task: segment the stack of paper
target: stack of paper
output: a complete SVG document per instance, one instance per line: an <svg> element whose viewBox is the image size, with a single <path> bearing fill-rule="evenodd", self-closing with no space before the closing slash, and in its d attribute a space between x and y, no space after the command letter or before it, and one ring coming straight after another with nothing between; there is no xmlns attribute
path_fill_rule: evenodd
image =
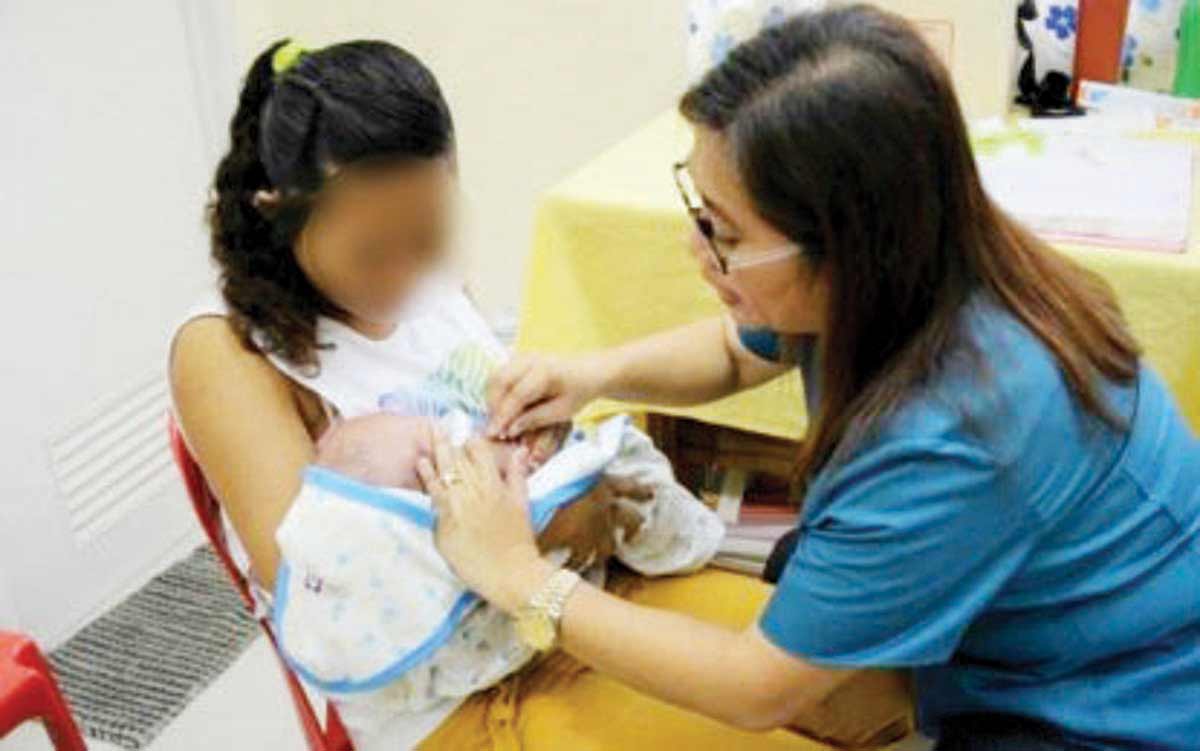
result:
<svg viewBox="0 0 1200 751"><path fill-rule="evenodd" d="M787 496L748 492L745 474L736 470L721 472L719 496L715 504L726 525L726 535L713 562L714 566L757 576L761 574L768 558L778 540L798 524L799 509Z"/></svg>
<svg viewBox="0 0 1200 751"><path fill-rule="evenodd" d="M1077 133L1037 133L1036 143L1014 142L1011 146L986 150L977 155L986 190L1003 209L1045 239L1182 253L1187 248L1193 191L1193 148L1190 143L1144 140L1107 133L1084 135Z"/></svg>
<svg viewBox="0 0 1200 751"><path fill-rule="evenodd" d="M1082 81L1079 92L1079 104L1087 109L1088 121L1122 119L1133 122L1139 121L1139 130L1166 134L1177 133L1200 134L1200 99L1191 99L1166 95L1124 86L1119 86L1089 81Z"/></svg>

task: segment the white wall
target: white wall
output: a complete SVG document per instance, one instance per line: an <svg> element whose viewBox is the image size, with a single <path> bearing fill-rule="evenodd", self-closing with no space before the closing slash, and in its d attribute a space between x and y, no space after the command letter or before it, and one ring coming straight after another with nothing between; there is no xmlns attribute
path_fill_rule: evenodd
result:
<svg viewBox="0 0 1200 751"><path fill-rule="evenodd" d="M0 5L0 162L4 173L0 185L0 319L5 327L0 359L4 396L4 428L0 435L0 573L6 585L7 615L51 646L113 596L131 586L197 534L178 482L164 461L166 447L161 399L137 402L163 385L167 332L210 278L201 212L210 171L205 101L214 106L219 97L201 92L215 46L189 44L192 28L220 29L219 2L134 0L106 3L48 3L37 0L5 0ZM116 490L111 521L97 526L88 540L75 533L72 513L52 461L78 436L86 437L71 456L98 470ZM118 431L134 423L118 419L110 430L104 419L128 407L146 418L129 436Z"/></svg>
<svg viewBox="0 0 1200 751"><path fill-rule="evenodd" d="M301 0L237 0L239 67L243 70L256 53L278 38L291 35L312 46L356 38L383 38L401 45L420 56L438 77L453 110L458 128L464 186L470 202L468 254L482 306L492 315L516 307L537 194L654 115L673 106L685 83L685 0L527 0L500 2L481 0L408 0L404 2Z"/></svg>
<svg viewBox="0 0 1200 751"><path fill-rule="evenodd" d="M874 0L877 5L901 14L914 21L936 51L943 54L943 58L953 73L959 98L967 118L999 117L1008 111L1015 85L1016 71L1012 64L1016 51L1015 17L1017 0Z"/></svg>
<svg viewBox="0 0 1200 751"><path fill-rule="evenodd" d="M0 579L0 630L5 629L9 629L20 628L21 625L17 609L8 591L7 585L2 577Z"/></svg>

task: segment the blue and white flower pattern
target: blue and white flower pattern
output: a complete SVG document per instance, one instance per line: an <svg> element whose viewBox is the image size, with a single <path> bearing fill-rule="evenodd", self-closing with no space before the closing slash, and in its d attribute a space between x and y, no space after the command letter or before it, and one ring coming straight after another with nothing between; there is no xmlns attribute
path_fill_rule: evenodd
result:
<svg viewBox="0 0 1200 751"><path fill-rule="evenodd" d="M787 19L788 15L781 5L773 5L768 11L763 20L763 28L770 28L781 24Z"/></svg>
<svg viewBox="0 0 1200 751"><path fill-rule="evenodd" d="M1147 90L1168 93L1172 91L1179 43L1179 26L1184 0L1132 0L1127 26L1126 43L1123 56L1122 80L1128 85Z"/></svg>
<svg viewBox="0 0 1200 751"><path fill-rule="evenodd" d="M1128 72L1132 67L1135 61L1135 56L1138 46L1138 38L1131 34L1126 34L1123 44L1122 55L1122 66L1127 75Z"/></svg>
<svg viewBox="0 0 1200 751"><path fill-rule="evenodd" d="M1068 78L1073 77L1079 15L1078 0L1035 0L1036 15L1029 21L1021 21L1022 25L1033 46L1034 74L1036 81L1043 82L1050 73L1059 73Z"/></svg>
<svg viewBox="0 0 1200 751"><path fill-rule="evenodd" d="M732 35L722 32L713 37L710 53L710 59L714 66L718 65L725 59L735 46L735 41Z"/></svg>
<svg viewBox="0 0 1200 751"><path fill-rule="evenodd" d="M690 0L687 18L688 42L688 68L690 79L697 80L709 70L722 62L736 46L748 40L764 29L778 25L797 13L823 7L826 0Z"/></svg>
<svg viewBox="0 0 1200 751"><path fill-rule="evenodd" d="M1048 10L1045 20L1046 28L1056 35L1059 40L1065 40L1077 33L1078 25L1078 16L1076 7L1069 5L1051 5Z"/></svg>

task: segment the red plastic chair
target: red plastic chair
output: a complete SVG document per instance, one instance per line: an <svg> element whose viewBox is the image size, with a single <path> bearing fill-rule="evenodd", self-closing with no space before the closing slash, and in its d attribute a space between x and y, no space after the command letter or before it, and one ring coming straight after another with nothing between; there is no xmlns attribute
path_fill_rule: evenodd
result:
<svg viewBox="0 0 1200 751"><path fill-rule="evenodd" d="M4 738L19 725L32 720L42 721L56 751L86 751L86 745L54 677L36 644L28 638L19 634L0 631L0 739Z"/></svg>
<svg viewBox="0 0 1200 751"><path fill-rule="evenodd" d="M247 608L253 613L255 608L248 581L236 566L230 554L221 519L219 505L206 480L200 467L193 457L174 419L171 415L168 419L168 431L171 450L198 519L208 539ZM333 704L327 705L326 721L324 730L298 678L283 661L269 619L260 617L259 622L275 650L304 732L310 751L353 751L353 746Z"/></svg>

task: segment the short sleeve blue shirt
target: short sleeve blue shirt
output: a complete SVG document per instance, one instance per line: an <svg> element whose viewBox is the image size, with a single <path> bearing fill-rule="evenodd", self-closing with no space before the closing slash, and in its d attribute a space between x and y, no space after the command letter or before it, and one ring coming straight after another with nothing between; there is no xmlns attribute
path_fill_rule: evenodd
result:
<svg viewBox="0 0 1200 751"><path fill-rule="evenodd" d="M958 714L984 712L1015 714L1052 723L1090 748L1200 749L1200 448L1160 380L1144 366L1134 384L1104 390L1109 406L1130 425L1127 431L1113 429L1083 411L1071 395L1053 357L1037 338L1006 311L977 299L963 315L977 355L952 356L945 369L850 457L816 476L805 499L800 539L759 625L766 636L780 647L819 665L914 668L922 729L936 737L941 719ZM763 332L745 332L746 347L767 357Z"/></svg>

